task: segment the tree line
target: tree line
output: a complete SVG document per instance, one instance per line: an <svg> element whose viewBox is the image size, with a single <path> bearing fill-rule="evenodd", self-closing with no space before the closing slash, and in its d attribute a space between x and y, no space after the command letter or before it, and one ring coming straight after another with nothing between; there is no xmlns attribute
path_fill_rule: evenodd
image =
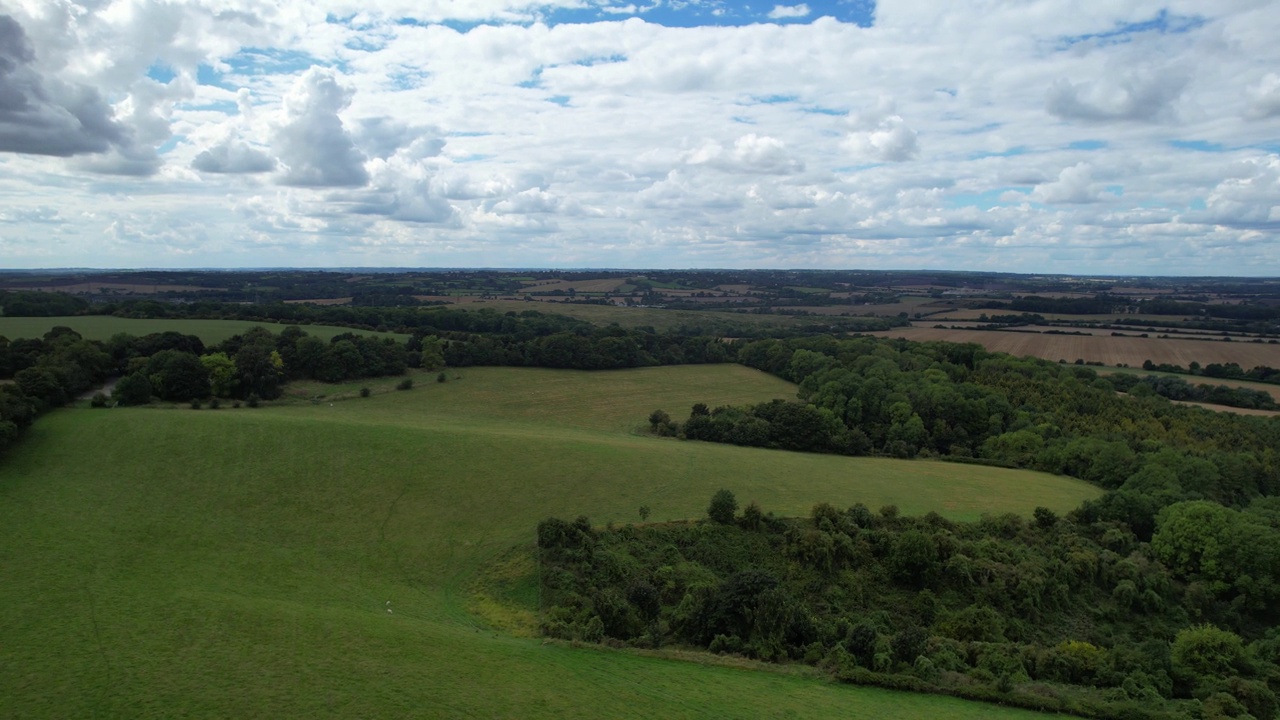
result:
<svg viewBox="0 0 1280 720"><path fill-rule="evenodd" d="M712 408L696 403L683 423L658 410L648 418L655 433L697 440L800 451L913 458L933 458L1031 469L1078 477L1111 491L1089 506L1098 519L1125 522L1142 540L1149 540L1161 508L1180 501L1206 499L1239 509L1256 497L1280 495L1280 422L1274 418L1241 416L1174 404L1156 395L1155 385L1121 374L1101 377L1089 368L988 352L976 344L916 343L892 339L827 337L756 341L737 344L737 361L799 383L799 400ZM1145 389L1125 396L1117 391Z"/></svg>
<svg viewBox="0 0 1280 720"><path fill-rule="evenodd" d="M278 398L287 381L305 378L333 382L360 378L403 374L408 367L437 367L444 364L439 342L433 338L416 338L407 343L347 333L326 342L296 327L286 327L278 335L259 327L208 348L198 336L169 331L138 337L121 333L105 341L87 340L68 327L55 327L40 338L0 339L0 380L11 380L0 384L0 451L17 441L19 434L43 412L66 403L112 377L119 377L109 400L122 405L146 404L155 399L184 402L221 398L257 401ZM105 394L95 404L107 404Z"/></svg>
<svg viewBox="0 0 1280 720"><path fill-rule="evenodd" d="M733 493L723 490L713 496L704 522L596 528L586 519L547 519L537 526L542 632L556 638L644 647L672 644L772 661L809 663L840 680L971 698L1099 718L1274 718L1280 681L1280 635L1275 628L1280 586L1280 506L1275 498L1258 499L1240 511L1202 500L1176 502L1160 512L1150 541L1140 540L1126 525L1077 511L1063 517L1039 507L1029 520L1016 515L987 516L976 522L953 522L933 513L920 517L902 517L892 505L875 512L860 504L842 510L820 502L807 518L779 519L752 502L739 512Z"/></svg>
<svg viewBox="0 0 1280 720"><path fill-rule="evenodd" d="M676 364L729 362L734 357L729 345L714 337L656 333L649 329L598 328L555 316L423 310L419 316L434 332L419 329L405 342L344 332L327 342L296 326L285 326L278 334L259 327L207 348L198 336L170 331L137 337L122 332L103 342L86 340L69 328L57 327L40 339L0 339L0 379L14 379L12 384L0 385L0 429L6 446L42 411L62 405L110 377L118 377L110 398L95 398L95 404L145 405L153 398L173 402L204 402L216 399L263 401L280 397L287 382L303 378L333 383L362 378L403 374L408 368L462 367L476 365L523 366L595 370Z"/></svg>

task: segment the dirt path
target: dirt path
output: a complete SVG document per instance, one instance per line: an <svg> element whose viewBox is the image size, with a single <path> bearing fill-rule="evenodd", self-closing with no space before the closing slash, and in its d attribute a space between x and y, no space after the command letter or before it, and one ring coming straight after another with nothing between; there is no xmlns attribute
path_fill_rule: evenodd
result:
<svg viewBox="0 0 1280 720"><path fill-rule="evenodd" d="M96 393L101 392L105 395L110 396L115 386L120 379L119 377L111 377L102 386L88 390L77 397L77 400L91 400Z"/></svg>

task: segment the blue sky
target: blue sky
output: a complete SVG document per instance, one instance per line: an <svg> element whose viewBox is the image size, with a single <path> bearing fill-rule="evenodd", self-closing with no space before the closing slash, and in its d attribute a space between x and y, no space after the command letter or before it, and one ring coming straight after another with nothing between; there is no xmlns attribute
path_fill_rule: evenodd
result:
<svg viewBox="0 0 1280 720"><path fill-rule="evenodd" d="M964 268L1031 272L1280 275L1280 16L1266 0L1225 0L1219 3L1038 0L944 4L923 1L751 3L710 0L282 0L271 4L221 0L66 0L69 14L39 0L0 0L0 136L0 256L11 267L354 266L498 266Z"/></svg>

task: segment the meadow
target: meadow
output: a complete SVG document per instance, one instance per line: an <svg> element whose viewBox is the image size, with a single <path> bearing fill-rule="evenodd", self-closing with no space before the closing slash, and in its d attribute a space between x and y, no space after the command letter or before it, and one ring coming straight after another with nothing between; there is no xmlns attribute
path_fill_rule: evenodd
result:
<svg viewBox="0 0 1280 720"><path fill-rule="evenodd" d="M735 404L793 396L793 385L737 365L670 367L596 373L485 367L416 376L413 390L395 391L394 380L370 381L371 397L360 398L358 386L299 385L282 402L257 409L194 410L175 407L58 410L39 420L21 444L0 462L0 564L5 580L0 586L0 715L7 717L768 717L1032 718L1040 715L951 699L832 684L798 668L771 668L699 655L671 657L551 643L509 632L499 616L533 612L536 600L517 582L497 612L475 593L478 583L525 557L539 519L587 514L597 524L635 522L640 505L652 508L651 521L696 517L721 486L782 515L805 514L815 502L897 504L906 514L935 510L954 518L973 518L984 512L1029 512L1038 504L1063 512L1099 492L1080 481L1029 472L931 462L811 455L657 438L636 431L656 406L681 414L690 403Z"/></svg>
<svg viewBox="0 0 1280 720"><path fill-rule="evenodd" d="M171 330L198 336L208 345L217 344L236 334L241 334L253 327L263 327L277 334L287 325L243 320L195 319L137 319L98 315L56 317L0 317L0 335L12 339L41 337L54 326L68 326L88 340L106 340L119 332L139 336ZM309 334L327 340L344 332L403 340L409 336L400 334L357 330L340 326L306 325L302 328Z"/></svg>
<svg viewBox="0 0 1280 720"><path fill-rule="evenodd" d="M677 310L565 302L547 299L530 301L516 300L479 300L465 303L465 309L490 308L499 312L521 312L529 310L572 317L601 326L615 323L624 328L652 327L659 331L666 331L685 326L729 329L746 325L769 327L801 327L814 324L814 319L801 316L769 314L754 314L725 311Z"/></svg>

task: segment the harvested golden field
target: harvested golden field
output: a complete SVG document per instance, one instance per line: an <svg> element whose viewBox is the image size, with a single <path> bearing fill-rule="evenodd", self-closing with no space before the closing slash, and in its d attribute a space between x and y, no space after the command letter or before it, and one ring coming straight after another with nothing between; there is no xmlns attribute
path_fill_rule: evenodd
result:
<svg viewBox="0 0 1280 720"><path fill-rule="evenodd" d="M1193 385L1206 385L1257 390L1267 393L1276 401L1280 403L1280 385L1253 381L1205 377L1182 374L1147 371L1136 368L1097 368L1098 375L1107 375L1119 373L1127 373L1145 377L1150 375L1180 378Z"/></svg>
<svg viewBox="0 0 1280 720"><path fill-rule="evenodd" d="M1247 369L1262 365L1280 367L1280 344L1127 337L1058 335L1001 331L975 331L912 327L870 334L921 341L971 342L981 344L989 350L1020 356L1028 355L1051 360L1098 362L1113 366L1123 363L1130 366L1140 366L1148 359L1157 364L1172 364L1186 367L1194 360L1202 365L1234 362Z"/></svg>
<svg viewBox="0 0 1280 720"><path fill-rule="evenodd" d="M1221 341L1223 334L1196 330L1183 331L1164 328L1154 329L1127 327L1118 329L1110 327L1082 327L1043 325L1019 325L1016 332L1032 332L1056 334L1065 333L1106 337L1111 337L1115 333L1120 333L1125 336L1138 336L1144 334L1153 337L1160 335L1167 335L1180 340L1195 339ZM974 321L950 321L947 329L977 329L987 324ZM912 322L912 327L933 328L939 324L933 317ZM1250 338L1258 337L1258 333L1231 333L1233 340L1246 341Z"/></svg>
<svg viewBox="0 0 1280 720"><path fill-rule="evenodd" d="M426 302L464 303L477 302L486 299L486 296L477 294L475 295L413 295L415 299ZM513 296L505 296L507 300L519 300Z"/></svg>
<svg viewBox="0 0 1280 720"><path fill-rule="evenodd" d="M576 292L613 292L628 282L626 278L602 278L604 279L576 280L531 281L526 283L526 290L533 292L552 292L557 290L566 291L572 289Z"/></svg>
<svg viewBox="0 0 1280 720"><path fill-rule="evenodd" d="M1054 313L1040 313L1046 320L1066 322L1084 322L1105 323L1119 320L1132 321L1180 321L1194 319L1187 316L1127 314L1101 315L1093 315ZM928 317L932 320L977 320L982 316L1018 314L1018 312L1007 308L944 308L939 312Z"/></svg>
<svg viewBox="0 0 1280 720"><path fill-rule="evenodd" d="M818 315L895 317L904 312L910 314L920 313L927 314L935 310L930 306L931 299L920 297L905 297L896 303L865 304L824 305L820 306L795 306L787 309L802 310Z"/></svg>
<svg viewBox="0 0 1280 720"><path fill-rule="evenodd" d="M343 305L352 301L353 297L344 297L342 298L322 298L308 299L286 300L283 303L290 304L311 304L324 306Z"/></svg>
<svg viewBox="0 0 1280 720"><path fill-rule="evenodd" d="M1229 412L1243 415L1275 417L1280 415L1280 411L1244 408L1239 408L1200 402L1186 401L1170 401L1176 404L1195 406L1218 412Z"/></svg>

